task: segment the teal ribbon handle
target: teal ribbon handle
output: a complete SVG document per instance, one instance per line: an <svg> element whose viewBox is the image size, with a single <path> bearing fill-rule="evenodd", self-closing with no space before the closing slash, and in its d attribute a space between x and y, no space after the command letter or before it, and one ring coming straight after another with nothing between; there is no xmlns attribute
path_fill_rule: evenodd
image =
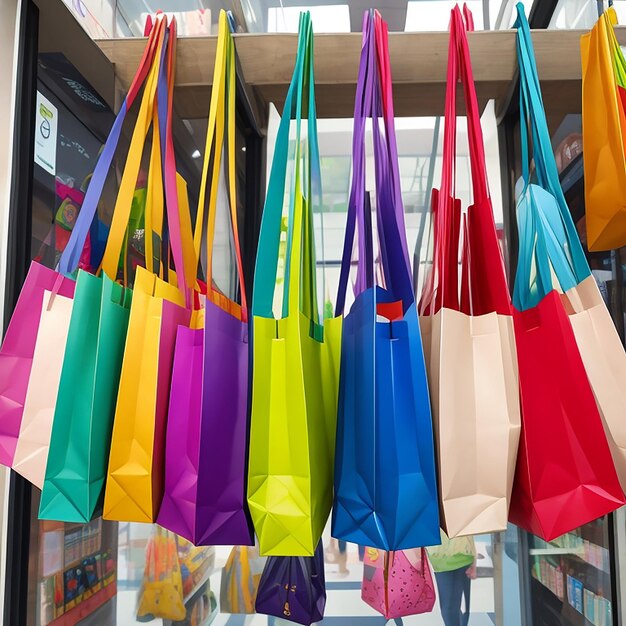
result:
<svg viewBox="0 0 626 626"><path fill-rule="evenodd" d="M307 45L308 32L310 28L310 14L301 13L299 27L298 46L294 71L287 94L277 134L273 159L264 207L258 244L252 304L252 311L254 316L273 318L273 304L280 245L281 226L286 186L286 178L290 147L289 134L291 120L295 118L297 126L297 138L294 150L299 151L300 129L302 110L303 74ZM291 256L291 240L294 236L293 229L294 200L295 192L295 172L290 183L289 212L287 242L287 255L285 269L283 308L283 317L287 315L289 268Z"/></svg>
<svg viewBox="0 0 626 626"><path fill-rule="evenodd" d="M545 114L529 25L524 12L523 3L517 3L518 16L515 25L517 32L517 48L520 73L520 126L522 150L522 163L525 188L530 184L528 168L529 160L527 119L530 123L533 140L533 156L539 185L553 196L556 211L546 210L539 216L545 229L545 244L559 282L563 289L568 289L586 279L591 273L582 245L561 188L559 175L551 145L551 141ZM571 273L564 270L564 262L570 267ZM571 272L575 276L572 285Z"/></svg>

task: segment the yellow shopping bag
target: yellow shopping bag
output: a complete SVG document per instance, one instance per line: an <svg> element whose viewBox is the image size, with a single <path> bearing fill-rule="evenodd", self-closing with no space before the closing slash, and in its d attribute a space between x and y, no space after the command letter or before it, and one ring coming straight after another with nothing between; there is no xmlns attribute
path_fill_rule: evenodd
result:
<svg viewBox="0 0 626 626"><path fill-rule="evenodd" d="M178 553L177 540L174 534L155 525L153 534L148 543L146 551L146 561L142 586L140 590L137 608L137 618L148 617L167 619L174 621L184 620L186 616L183 594L183 585Z"/></svg>
<svg viewBox="0 0 626 626"><path fill-rule="evenodd" d="M103 517L112 521L155 522L163 494L164 451L167 411L175 340L178 325L188 325L191 315L191 291L196 282L193 273L195 268L194 253L186 186L183 179L176 175L170 124L175 34L175 23L171 23L168 53L168 118L164 172L167 212L170 229L170 243L176 267L181 269L177 274L169 270L169 283L151 272L154 263L152 245L146 245L147 269L137 268L114 421L104 501ZM131 141L128 159L134 166L128 178L122 178L110 234L112 240L124 236L126 212L117 210L118 203L121 207L131 206L126 197L132 192L132 181L139 169L141 150ZM146 229L158 228L163 209L162 192L157 180L153 190L149 184L146 212ZM119 258L107 248L101 268L109 275L116 273ZM168 265L169 259L158 259L159 270Z"/></svg>
<svg viewBox="0 0 626 626"><path fill-rule="evenodd" d="M262 555L313 556L330 511L332 498L341 319L328 319L322 327L318 320L313 229L313 206L321 207L319 164L315 114L313 67L313 38L309 13L301 17L298 56L278 133L259 240L253 299L253 382L248 484L248 500ZM276 320L273 309L280 244L284 197L289 199L287 243L282 318ZM303 105L308 109L308 139L301 144L300 126ZM295 114L297 134L295 144L289 142L290 118ZM285 184L287 170L291 173L289 183Z"/></svg>
<svg viewBox="0 0 626 626"><path fill-rule="evenodd" d="M613 249L626 245L626 163L624 141L626 134L626 117L623 112L626 101L626 63L613 29L618 20L614 9L610 8L603 14L590 32L581 38L582 74L582 108L587 246L589 250L596 251Z"/></svg>

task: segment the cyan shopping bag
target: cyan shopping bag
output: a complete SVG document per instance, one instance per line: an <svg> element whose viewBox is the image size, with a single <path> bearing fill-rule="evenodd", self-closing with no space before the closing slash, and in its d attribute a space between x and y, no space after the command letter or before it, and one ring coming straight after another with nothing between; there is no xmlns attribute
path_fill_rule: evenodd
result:
<svg viewBox="0 0 626 626"><path fill-rule="evenodd" d="M249 397L249 351L247 310L236 214L234 134L235 128L235 56L234 43L228 28L226 13L222 10L219 20L219 36L199 205L196 221L196 260L200 255L209 165L213 163L209 202L206 281L208 290L203 309L193 316L191 327L178 326L171 385L165 451L165 473L164 492L157 523L199 545L253 545L254 537L246 499ZM223 143L227 144L228 185L233 248L235 252L242 306L217 291L212 278L212 263L218 191L221 170Z"/></svg>
<svg viewBox="0 0 626 626"><path fill-rule="evenodd" d="M440 535L434 449L429 395L415 300L403 243L405 236L397 218L399 200L389 174L390 160L396 159L379 128L381 90L376 63L375 16L365 15L363 41L356 100L353 148L353 175L336 314L343 313L355 234L357 230L358 268L355 291L356 299L344 320L342 343L338 420L335 465L335 495L331 533L336 538L385 550L397 550L438 543ZM376 172L376 214L385 288L375 285L371 211L365 189L365 121L370 115L373 119Z"/></svg>

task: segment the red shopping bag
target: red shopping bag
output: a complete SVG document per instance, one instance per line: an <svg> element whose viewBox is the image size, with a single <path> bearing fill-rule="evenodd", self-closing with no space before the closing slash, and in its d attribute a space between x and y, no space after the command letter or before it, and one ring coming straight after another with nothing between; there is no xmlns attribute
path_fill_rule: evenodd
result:
<svg viewBox="0 0 626 626"><path fill-rule="evenodd" d="M537 306L527 310L514 312L514 323L518 357L523 419L521 438L510 510L510 521L549 541L608 513L625 503L602 423L568 317L557 292L552 290Z"/></svg>

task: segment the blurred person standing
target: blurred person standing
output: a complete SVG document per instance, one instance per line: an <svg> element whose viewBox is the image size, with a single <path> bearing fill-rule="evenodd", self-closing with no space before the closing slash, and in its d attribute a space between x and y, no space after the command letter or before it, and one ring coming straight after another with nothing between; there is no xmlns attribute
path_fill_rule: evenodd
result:
<svg viewBox="0 0 626 626"><path fill-rule="evenodd" d="M476 549L473 537L460 537L451 539L441 530L441 545L427 548L428 555L435 574L438 592L441 613L445 626L467 626L470 615L470 601L471 581L476 578Z"/></svg>

